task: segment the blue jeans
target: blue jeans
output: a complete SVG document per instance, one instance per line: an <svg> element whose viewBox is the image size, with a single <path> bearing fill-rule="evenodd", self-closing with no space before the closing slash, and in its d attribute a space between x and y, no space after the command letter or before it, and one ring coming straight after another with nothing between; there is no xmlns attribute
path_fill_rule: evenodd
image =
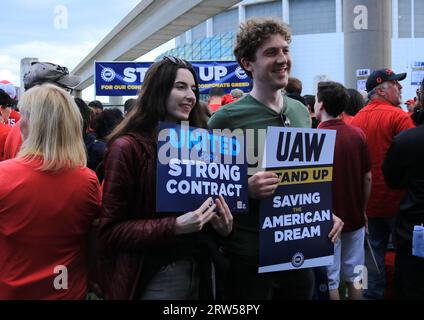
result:
<svg viewBox="0 0 424 320"><path fill-rule="evenodd" d="M385 273L385 255L387 250L389 238L391 234L394 235L394 218L368 218L369 241L374 253L379 272L378 271L371 257L368 246L365 248L369 251L366 255L366 262L365 262L368 272L368 289L364 289L364 299L375 299L380 300L384 299L384 293L386 284Z"/></svg>

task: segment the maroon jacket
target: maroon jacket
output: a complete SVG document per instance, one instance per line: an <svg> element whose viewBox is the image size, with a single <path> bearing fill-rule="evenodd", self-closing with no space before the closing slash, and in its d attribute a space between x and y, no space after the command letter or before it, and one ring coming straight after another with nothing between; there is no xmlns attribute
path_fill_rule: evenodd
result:
<svg viewBox="0 0 424 320"><path fill-rule="evenodd" d="M93 281L99 285L94 291L106 299L138 299L137 287L140 282L143 266L143 260L145 253L159 246L168 246L175 242L176 238L174 233L175 217L165 217L155 218L156 143L153 139L134 134L130 134L119 138L110 146L104 161L104 176L103 205L98 232L99 246Z"/></svg>

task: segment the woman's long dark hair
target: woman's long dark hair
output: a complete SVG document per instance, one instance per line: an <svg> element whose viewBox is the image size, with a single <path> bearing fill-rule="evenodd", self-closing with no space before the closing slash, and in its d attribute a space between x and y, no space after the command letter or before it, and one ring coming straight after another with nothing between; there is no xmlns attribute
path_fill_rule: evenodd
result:
<svg viewBox="0 0 424 320"><path fill-rule="evenodd" d="M195 83L195 88L196 103L190 113L189 118L190 126L206 128L206 124L201 115L201 109L199 105L199 90L197 78L194 69L191 64L184 60L172 57L165 57L162 61L154 63L148 70L144 79L143 86L133 107L129 113L125 118L108 137L108 146L118 138L129 133L144 133L150 136L155 137L158 122L164 120L167 113L166 105L168 97L174 85L178 69L187 69L192 73Z"/></svg>

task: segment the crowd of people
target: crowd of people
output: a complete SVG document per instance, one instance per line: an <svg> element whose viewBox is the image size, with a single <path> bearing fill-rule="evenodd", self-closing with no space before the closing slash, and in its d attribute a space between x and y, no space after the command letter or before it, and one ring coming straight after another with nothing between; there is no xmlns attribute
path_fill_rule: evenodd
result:
<svg viewBox="0 0 424 320"><path fill-rule="evenodd" d="M253 81L253 88L248 94L236 89L227 95L220 87L211 88L208 102L200 100L198 79L193 66L183 59L167 56L150 66L138 97L127 101L124 114L119 109L106 109L97 99L89 103L70 94L80 81L78 77L70 75L67 68L47 62L35 62L24 77L25 91L17 104L13 84L1 83L0 91L0 299L85 299L90 296L105 299L158 300L237 299L241 300L288 299L312 299L317 297L317 276L312 267L258 274L259 248L259 209L261 199L272 197L279 183L277 174L252 164L248 169L249 211L245 214L232 214L222 194L215 198L205 197L203 204L183 213L158 213L156 209L156 176L158 125L161 121L177 124L187 120L193 127L213 129L253 129L256 134L269 126L336 130L332 188L332 227L327 239L334 244L334 263L324 268L329 299L341 299L340 284L345 283L349 299L383 299L387 290L384 258L390 242L396 250L393 298L405 299L424 298L424 259L412 254L414 226L424 224L424 172L420 163L424 160L422 123L424 119L421 104L424 100L424 81L420 84L413 106L406 112L402 110L401 83L407 75L387 68L373 71L366 82L367 96L333 81L318 82L316 95L302 95L302 81L290 76L292 58L290 53L291 33L287 24L276 20L252 18L241 24L236 39L234 54L240 66ZM369 242L375 266L367 271L359 287L356 282L358 265L367 267L365 242ZM262 154L263 145L255 144L248 152Z"/></svg>

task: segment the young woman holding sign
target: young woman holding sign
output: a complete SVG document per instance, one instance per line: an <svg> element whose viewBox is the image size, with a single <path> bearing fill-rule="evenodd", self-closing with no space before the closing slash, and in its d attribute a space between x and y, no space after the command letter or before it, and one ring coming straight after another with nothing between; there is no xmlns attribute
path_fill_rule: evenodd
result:
<svg viewBox="0 0 424 320"><path fill-rule="evenodd" d="M98 261L98 283L103 297L107 299L189 299L212 298L214 289L212 260L215 267L226 264L219 254L217 239L228 236L232 230L232 215L223 197L216 199L208 198L200 207L181 215L156 213L156 193L157 129L159 121L175 122L189 121L191 126L206 127L201 115L198 84L194 70L190 63L174 57L165 57L162 61L154 63L146 74L143 86L136 103L128 115L109 137L108 148L104 162L104 184L103 207L99 228L99 237L101 244Z"/></svg>

